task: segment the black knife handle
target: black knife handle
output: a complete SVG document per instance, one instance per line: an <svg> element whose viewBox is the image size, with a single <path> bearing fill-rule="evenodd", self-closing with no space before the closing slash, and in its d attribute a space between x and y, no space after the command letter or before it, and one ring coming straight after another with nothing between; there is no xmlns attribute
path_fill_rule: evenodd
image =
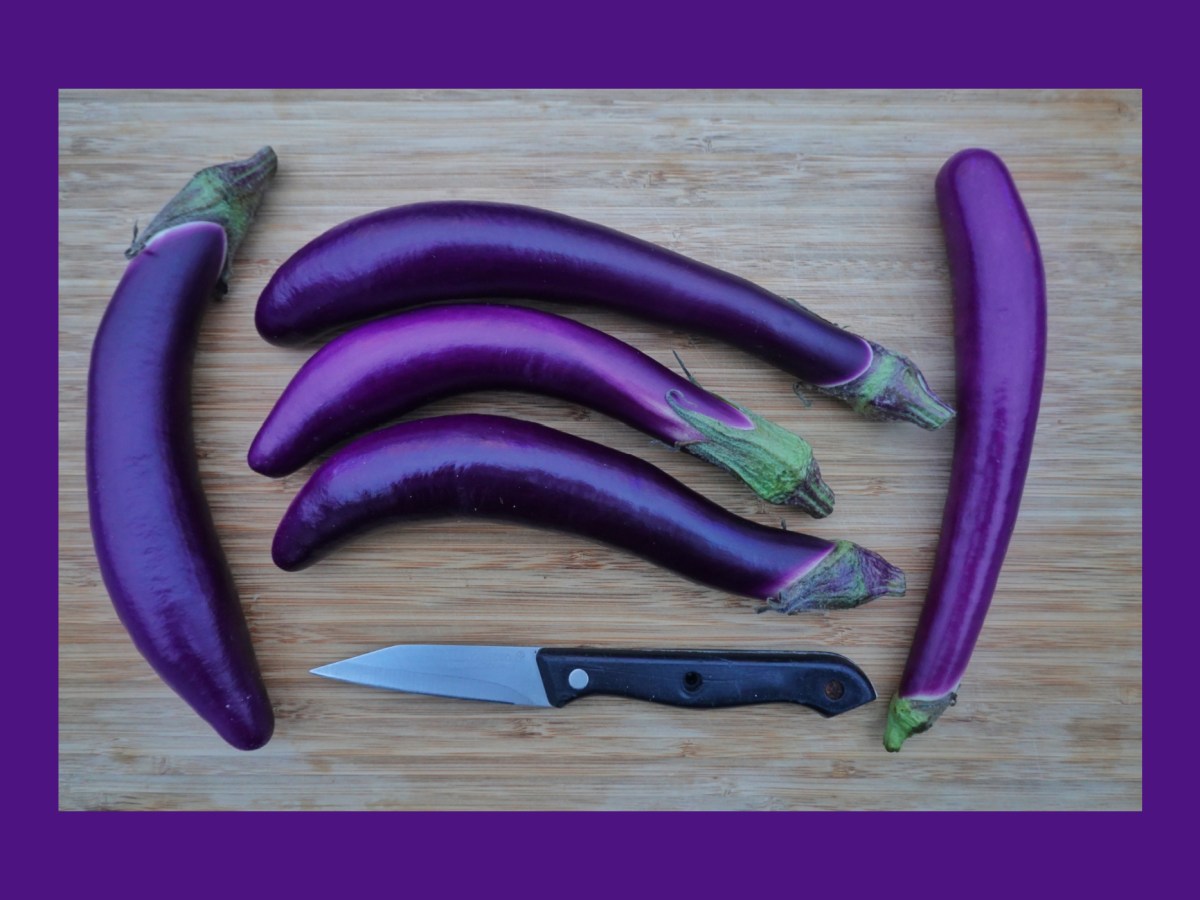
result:
<svg viewBox="0 0 1200 900"><path fill-rule="evenodd" d="M867 676L852 662L839 654L762 651L718 651L714 650L660 651L607 650L586 648L553 649L538 650L537 661L550 703L556 707L589 695L613 695L684 707L709 708L775 702L791 702L811 707L825 716L837 715L875 699L876 694Z"/></svg>

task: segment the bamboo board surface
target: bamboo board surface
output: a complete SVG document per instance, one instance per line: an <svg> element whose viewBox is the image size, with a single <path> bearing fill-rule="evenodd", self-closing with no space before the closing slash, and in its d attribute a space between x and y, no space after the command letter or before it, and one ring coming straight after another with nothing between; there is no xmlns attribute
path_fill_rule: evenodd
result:
<svg viewBox="0 0 1200 900"><path fill-rule="evenodd" d="M60 95L60 807L72 809L511 809L1140 808L1141 798L1141 96L1135 92L586 92L66 92ZM820 522L763 504L731 477L594 412L533 395L486 392L442 401L409 417L482 410L529 419L641 456L735 512L760 522L863 543L907 571L908 594L849 611L784 617L577 537L473 520L380 528L299 575L276 570L268 553L277 520L314 466L276 482L252 473L244 454L271 404L312 349L279 349L253 330L254 302L273 270L303 243L343 219L389 205L448 198L499 200L546 207L615 227L743 275L913 359L943 397L955 394L950 289L932 182L944 159L967 145L995 149L1012 169L1040 238L1049 285L1049 361L1038 435L1021 513L993 606L955 709L895 755L880 746L887 699L895 691L928 581L953 450L953 433L867 422L822 397L804 407L785 374L715 340L592 309L562 305L553 310L610 332L672 367L676 350L701 384L809 438L838 500L834 515ZM87 363L94 332L121 273L133 221L145 224L197 168L249 154L265 143L277 149L281 170L238 257L230 294L206 313L195 366L194 415L202 477L241 595L278 719L273 741L255 753L234 752L165 687L131 646L100 581L88 530L83 457ZM782 705L698 712L603 697L551 711L372 691L309 676L311 667L396 642L834 650L849 655L871 675L881 700L834 720Z"/></svg>

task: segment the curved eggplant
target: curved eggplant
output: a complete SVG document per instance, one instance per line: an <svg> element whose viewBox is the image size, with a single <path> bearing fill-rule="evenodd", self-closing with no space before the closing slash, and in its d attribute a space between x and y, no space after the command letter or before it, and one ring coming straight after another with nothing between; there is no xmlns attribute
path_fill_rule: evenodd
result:
<svg viewBox="0 0 1200 900"><path fill-rule="evenodd" d="M954 701L987 613L1016 520L1032 449L1044 377L1046 342L1046 293L1043 266L1036 235L1009 171L995 153L973 148L954 155L937 176L936 193L947 245L954 293L958 417L951 477L930 586L897 695L891 701L884 743L888 750L897 751L909 735L927 730Z"/></svg>
<svg viewBox="0 0 1200 900"><path fill-rule="evenodd" d="M191 367L203 310L223 284L233 254L277 166L274 152L266 148L247 161L213 167L198 173L131 249L132 258L105 312L93 346L89 373L86 447L89 514L99 566L116 612L139 650L156 672L230 744L245 751L264 745L273 733L273 715L232 578L200 482L191 421Z"/></svg>
<svg viewBox="0 0 1200 900"><path fill-rule="evenodd" d="M903 595L904 574L873 552L846 541L829 541L741 519L638 458L534 423L488 415L456 415L403 423L364 436L335 453L314 473L289 506L277 530L271 551L276 565L288 571L305 568L342 541L383 521L421 517L463 515L505 519L577 534L624 549L700 583L763 601L780 612L853 607L883 594Z"/></svg>
<svg viewBox="0 0 1200 900"><path fill-rule="evenodd" d="M841 329L792 300L778 296L746 280L648 242L596 224L532 207L484 202L432 202L381 210L340 224L304 246L278 269L259 298L255 320L261 336L275 343L296 343L358 320L429 302L487 297L526 298L594 304L717 337L762 358L871 418L905 420L933 430L948 422L954 412L931 392L922 374L908 359Z"/></svg>
<svg viewBox="0 0 1200 900"><path fill-rule="evenodd" d="M675 374L636 349L600 331L559 316L518 307L459 305L418 310L359 326L323 347L296 373L260 429L247 456L251 468L265 475L286 475L343 440L439 398L468 391L495 388L535 391L585 405L632 425L667 444L692 453L738 475L768 502L797 505L817 517L832 511L833 495L822 479L808 442L755 414L732 405Z"/></svg>

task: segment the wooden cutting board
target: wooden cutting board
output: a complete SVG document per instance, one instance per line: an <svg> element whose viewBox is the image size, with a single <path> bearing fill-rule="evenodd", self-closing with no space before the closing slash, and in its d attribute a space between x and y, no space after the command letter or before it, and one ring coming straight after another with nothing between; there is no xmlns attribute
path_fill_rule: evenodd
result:
<svg viewBox="0 0 1200 900"><path fill-rule="evenodd" d="M383 93L257 92L65 92L60 95L60 806L73 809L850 808L1139 808L1141 804L1141 94L1134 92L419 92ZM440 402L411 417L481 410L529 419L641 456L744 517L868 545L907 571L909 592L852 611L784 617L579 538L475 520L379 528L301 575L275 569L268 552L278 518L313 467L275 482L249 471L244 454L274 400L312 350L270 347L253 330L254 301L274 269L305 242L340 221L384 206L448 198L501 200L546 207L615 227L735 272L915 359L943 396L954 396L950 289L932 182L943 161L963 146L989 146L1009 163L1039 234L1049 283L1049 370L1025 501L993 606L956 708L896 756L880 746L887 699L895 690L927 586L953 449L953 433L866 422L829 400L800 403L786 375L718 341L596 310L562 305L555 310L615 334L671 367L676 350L701 384L808 437L838 498L834 516L820 522L761 503L734 479L597 413L537 396L486 392ZM195 424L202 476L241 595L278 718L274 740L253 754L231 750L151 673L117 621L96 568L87 521L83 455L88 350L121 272L133 222L145 223L197 168L249 154L265 143L278 151L281 171L238 258L230 295L207 312L195 367ZM395 694L321 680L309 668L396 642L837 650L852 657L873 677L881 701L829 721L801 708L775 706L699 712L600 698L552 711Z"/></svg>

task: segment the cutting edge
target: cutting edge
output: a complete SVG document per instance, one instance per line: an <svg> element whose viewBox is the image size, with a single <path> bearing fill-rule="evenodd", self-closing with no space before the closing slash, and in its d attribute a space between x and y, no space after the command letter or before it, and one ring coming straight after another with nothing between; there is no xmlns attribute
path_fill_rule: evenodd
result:
<svg viewBox="0 0 1200 900"><path fill-rule="evenodd" d="M439 645L408 644L388 647L312 669L310 673L333 679L385 689L430 695L532 706L551 707L537 662L538 647Z"/></svg>

